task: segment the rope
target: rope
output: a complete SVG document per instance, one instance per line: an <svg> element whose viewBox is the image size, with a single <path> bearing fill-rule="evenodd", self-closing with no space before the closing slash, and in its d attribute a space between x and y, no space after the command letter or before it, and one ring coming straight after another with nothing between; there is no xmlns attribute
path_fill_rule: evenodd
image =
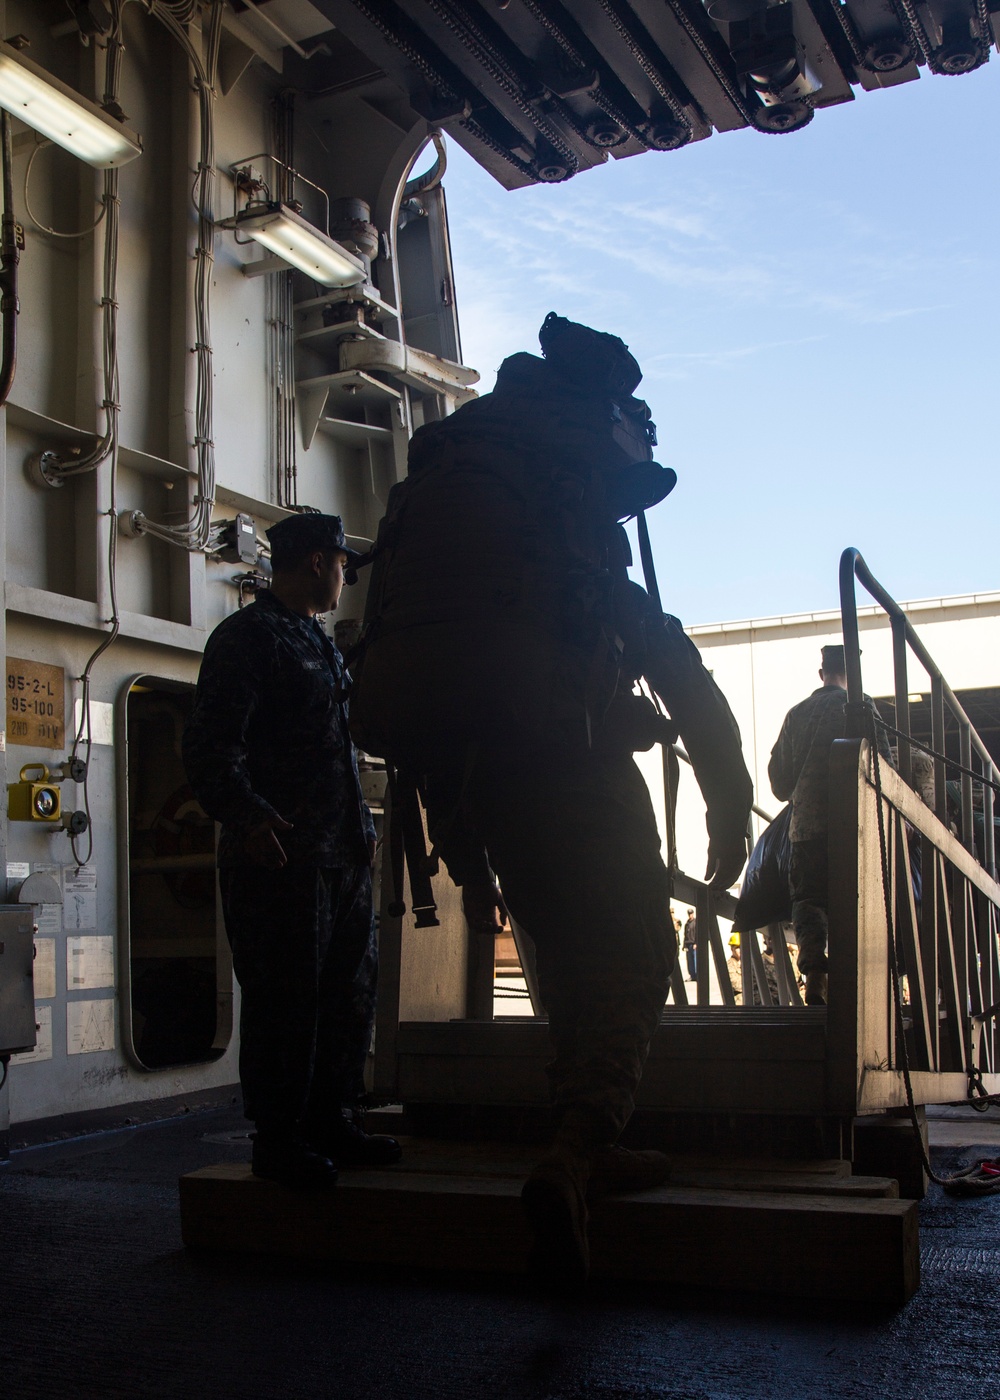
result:
<svg viewBox="0 0 1000 1400"><path fill-rule="evenodd" d="M946 755L939 752L929 745L918 740L889 724L879 715L875 715L876 722L885 730L960 772L971 777L976 781L992 788L1000 796L1000 782L987 778L983 773L978 773Z"/></svg>
<svg viewBox="0 0 1000 1400"><path fill-rule="evenodd" d="M954 1174L944 1183L944 1188L949 1194L957 1196L974 1197L1000 1193L1000 1157L995 1158L981 1158L973 1165Z"/></svg>

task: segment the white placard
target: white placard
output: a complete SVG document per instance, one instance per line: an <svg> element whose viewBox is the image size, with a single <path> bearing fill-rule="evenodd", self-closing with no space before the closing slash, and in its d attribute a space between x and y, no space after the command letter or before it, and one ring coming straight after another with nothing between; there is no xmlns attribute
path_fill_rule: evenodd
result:
<svg viewBox="0 0 1000 1400"><path fill-rule="evenodd" d="M28 1064L52 1059L52 1006L35 1006L36 1045L33 1050L20 1053L12 1056L12 1065Z"/></svg>
<svg viewBox="0 0 1000 1400"><path fill-rule="evenodd" d="M67 1054L79 1054L113 1050L115 1046L114 1021L114 999L100 1000L78 1000L68 1002L66 1008Z"/></svg>
<svg viewBox="0 0 1000 1400"><path fill-rule="evenodd" d="M86 865L78 868L72 865L63 867L63 893L64 897L63 914L64 925L68 929L92 929L97 927L97 871L95 865Z"/></svg>
<svg viewBox="0 0 1000 1400"><path fill-rule="evenodd" d="M28 862L8 862L6 868L7 879L13 881L26 879L30 872L30 866Z"/></svg>
<svg viewBox="0 0 1000 1400"><path fill-rule="evenodd" d="M50 999L56 997L56 970L55 941L51 938L36 938L34 945L33 978L35 998L41 1000Z"/></svg>
<svg viewBox="0 0 1000 1400"><path fill-rule="evenodd" d="M114 705L107 702L91 701L89 706L92 744L114 745ZM80 722L83 715L83 701L78 698L74 705L74 734L80 733Z"/></svg>
<svg viewBox="0 0 1000 1400"><path fill-rule="evenodd" d="M60 933L62 929L62 912L63 906L59 904L43 904L36 907L36 924L37 932L42 935L54 935Z"/></svg>
<svg viewBox="0 0 1000 1400"><path fill-rule="evenodd" d="M113 938L109 935L74 935L67 937L66 950L66 978L67 990L85 990L114 986Z"/></svg>

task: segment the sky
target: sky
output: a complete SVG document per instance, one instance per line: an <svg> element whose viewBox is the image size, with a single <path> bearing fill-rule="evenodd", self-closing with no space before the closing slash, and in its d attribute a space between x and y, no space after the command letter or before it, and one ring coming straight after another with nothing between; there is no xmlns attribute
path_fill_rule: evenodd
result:
<svg viewBox="0 0 1000 1400"><path fill-rule="evenodd" d="M549 310L620 335L645 371L637 394L649 402L658 430L657 460L678 472L677 488L649 516L663 605L688 625L836 608L839 553L853 544L888 591L900 601L1000 589L995 532L1000 315L999 56L984 68L962 77L927 77L823 110L798 134L719 133L674 153L650 153L606 164L561 184L507 192L451 140L446 185L464 361L480 370L485 393L502 358L521 349L538 353L537 330Z"/></svg>

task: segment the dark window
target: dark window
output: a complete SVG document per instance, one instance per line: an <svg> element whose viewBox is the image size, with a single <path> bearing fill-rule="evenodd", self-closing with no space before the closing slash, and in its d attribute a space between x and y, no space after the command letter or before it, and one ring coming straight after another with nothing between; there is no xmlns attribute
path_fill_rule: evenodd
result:
<svg viewBox="0 0 1000 1400"><path fill-rule="evenodd" d="M232 1032L232 965L219 914L215 862L215 826L201 808L188 783L181 761L181 735L194 699L194 685L140 675L129 684L123 699L125 782L127 789L127 835L124 876L127 881L127 918L123 920L126 943L126 1044L139 1066L150 1069L209 1061L224 1053Z"/></svg>

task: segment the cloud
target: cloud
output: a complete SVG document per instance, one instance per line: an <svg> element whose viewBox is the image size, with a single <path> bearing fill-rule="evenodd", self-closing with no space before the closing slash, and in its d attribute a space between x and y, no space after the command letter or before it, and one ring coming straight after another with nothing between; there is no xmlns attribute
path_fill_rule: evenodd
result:
<svg viewBox="0 0 1000 1400"><path fill-rule="evenodd" d="M688 384L708 371L722 372L732 385L736 366L814 345L828 370L851 367L855 385L873 354L906 359L918 336L901 328L922 321L938 330L970 303L969 292L996 279L987 256L962 224L945 222L931 239L921 222L805 170L765 184L748 137L745 157L717 162L706 147L696 163L650 157L611 163L560 186L503 191L463 153L448 189L465 357L483 373L482 391L488 391L500 360L517 350L537 351L537 328L550 309L623 336L644 369L656 413L673 412L670 385Z"/></svg>
<svg viewBox="0 0 1000 1400"><path fill-rule="evenodd" d="M711 368L721 368L738 361L779 349L816 343L826 339L823 335L812 335L791 339L762 341L752 344L696 351L663 351L643 358L643 367L646 379L687 377L684 371L686 367Z"/></svg>

